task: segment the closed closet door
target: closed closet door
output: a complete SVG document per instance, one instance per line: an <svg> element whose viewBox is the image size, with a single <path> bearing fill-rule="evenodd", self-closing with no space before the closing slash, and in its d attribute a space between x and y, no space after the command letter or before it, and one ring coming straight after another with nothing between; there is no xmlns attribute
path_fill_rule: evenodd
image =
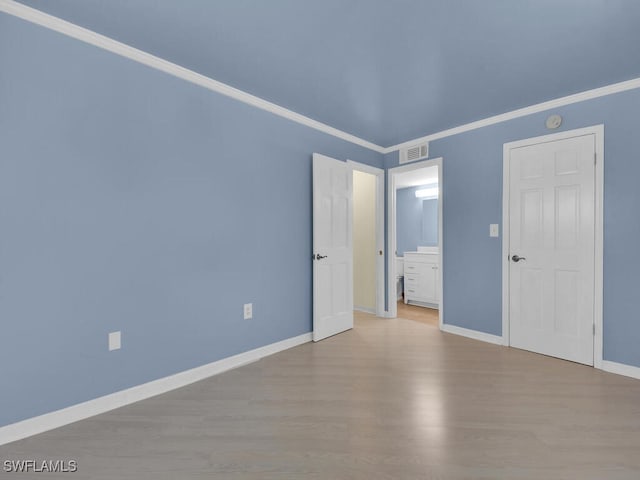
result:
<svg viewBox="0 0 640 480"><path fill-rule="evenodd" d="M594 362L595 194L595 135L585 135L577 137L515 148L510 151L509 164L509 239L509 292L510 345L515 347L590 365Z"/></svg>

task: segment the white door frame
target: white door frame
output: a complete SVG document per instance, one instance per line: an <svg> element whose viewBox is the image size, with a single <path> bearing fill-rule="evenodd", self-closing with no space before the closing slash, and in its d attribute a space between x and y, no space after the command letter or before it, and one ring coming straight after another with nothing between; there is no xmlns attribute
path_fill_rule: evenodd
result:
<svg viewBox="0 0 640 480"><path fill-rule="evenodd" d="M375 198L375 223L376 251L383 254L376 255L376 316L381 317L385 317L385 313L384 282L385 278L384 273L384 170L351 160L347 160L348 165L351 169L374 175L376 179Z"/></svg>
<svg viewBox="0 0 640 480"><path fill-rule="evenodd" d="M602 370L603 352L603 210L604 176L604 125L599 125L505 143L503 149L503 204L502 227L503 234L502 255L502 337L503 345L510 346L510 337L509 298L510 294L509 275L509 262L510 244L509 240L510 186L509 160L511 149L587 135L594 135L595 139L595 232L594 295L594 367Z"/></svg>
<svg viewBox="0 0 640 480"><path fill-rule="evenodd" d="M443 291L443 255L444 251L443 232L443 180L442 157L427 160L399 166L388 169L388 182L387 186L388 198L388 260L388 287L387 298L388 306L387 317L392 318L397 317L396 280L396 270L395 253L397 248L396 229L396 199L395 174L434 166L438 166L438 186L439 190L438 201L438 234L439 256L439 279L438 277L440 296L439 307L439 328L442 329L443 325L444 298Z"/></svg>

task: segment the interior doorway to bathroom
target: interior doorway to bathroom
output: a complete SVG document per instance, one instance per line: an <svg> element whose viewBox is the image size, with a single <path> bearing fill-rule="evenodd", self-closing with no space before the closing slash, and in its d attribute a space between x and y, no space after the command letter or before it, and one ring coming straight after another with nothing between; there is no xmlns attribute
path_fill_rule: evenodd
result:
<svg viewBox="0 0 640 480"><path fill-rule="evenodd" d="M388 311L390 316L398 316L438 326L442 324L442 160L439 158L388 169L388 226L389 250L388 269L389 273L388 294Z"/></svg>
<svg viewBox="0 0 640 480"><path fill-rule="evenodd" d="M353 296L354 310L374 314L380 317L385 316L384 291L384 170L355 162L349 161L353 171Z"/></svg>

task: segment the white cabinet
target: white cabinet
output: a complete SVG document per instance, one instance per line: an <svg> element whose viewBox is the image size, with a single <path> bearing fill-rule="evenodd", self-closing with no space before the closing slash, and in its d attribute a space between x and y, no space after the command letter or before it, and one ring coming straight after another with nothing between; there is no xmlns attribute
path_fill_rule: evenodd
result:
<svg viewBox="0 0 640 480"><path fill-rule="evenodd" d="M414 302L420 304L428 304L428 306L438 306L440 294L439 287L439 254L416 252L405 252L404 259L404 283L405 303Z"/></svg>

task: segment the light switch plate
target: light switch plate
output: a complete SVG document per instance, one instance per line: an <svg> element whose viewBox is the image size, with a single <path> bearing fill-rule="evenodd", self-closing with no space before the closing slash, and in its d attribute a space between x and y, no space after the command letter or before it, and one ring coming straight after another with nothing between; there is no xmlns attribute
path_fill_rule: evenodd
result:
<svg viewBox="0 0 640 480"><path fill-rule="evenodd" d="M117 350L121 348L121 332L119 331L115 331L117 332L113 332L109 333L108 339L108 343L109 351Z"/></svg>
<svg viewBox="0 0 640 480"><path fill-rule="evenodd" d="M490 224L490 237L499 237L499 224Z"/></svg>
<svg viewBox="0 0 640 480"><path fill-rule="evenodd" d="M249 304L244 304L244 309L243 307L244 313L244 319L251 319L252 317L252 303L247 303Z"/></svg>

